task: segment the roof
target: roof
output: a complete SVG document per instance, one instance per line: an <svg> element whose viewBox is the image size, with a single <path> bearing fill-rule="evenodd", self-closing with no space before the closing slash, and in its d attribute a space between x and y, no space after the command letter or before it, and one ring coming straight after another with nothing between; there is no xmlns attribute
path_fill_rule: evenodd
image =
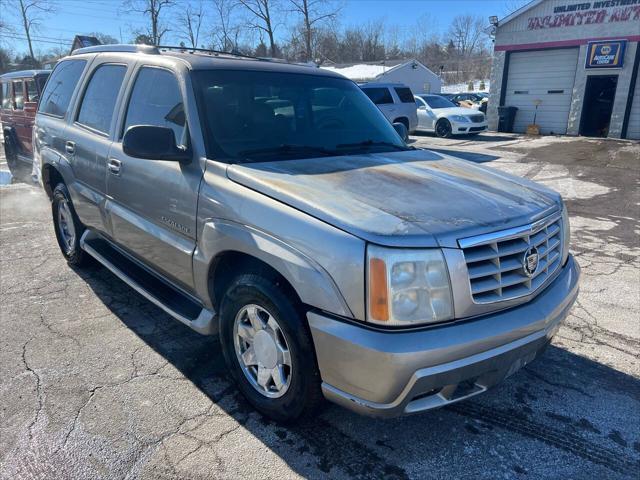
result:
<svg viewBox="0 0 640 480"><path fill-rule="evenodd" d="M0 76L0 78L6 79L19 78L27 78L34 77L40 75L47 75L51 73L51 70L23 70L19 71L9 72Z"/></svg>
<svg viewBox="0 0 640 480"><path fill-rule="evenodd" d="M366 82L361 84L360 85L361 88L365 88L386 87L406 87L406 85L402 83L398 82Z"/></svg>
<svg viewBox="0 0 640 480"><path fill-rule="evenodd" d="M499 27L507 23L529 10L535 7L545 0L532 0L527 3L518 9L514 11L502 19L498 23L498 27Z"/></svg>
<svg viewBox="0 0 640 480"><path fill-rule="evenodd" d="M321 69L341 74L355 81L366 81L375 79L394 70L398 69L408 64L416 63L435 76L435 74L419 61L414 59L402 59L404 60L386 61L384 65L379 62L372 64L368 64L364 63L360 64L342 65L338 65L323 67Z"/></svg>
<svg viewBox="0 0 640 480"><path fill-rule="evenodd" d="M191 70L212 70L216 69L265 71L294 73L342 78L341 76L318 68L314 64L310 66L306 64L294 64L281 60L255 57L239 54L200 49L190 49L179 47L167 47L161 46L157 47L145 45L99 45L76 50L70 55L73 57L92 54L111 53L126 55L141 55L168 57L176 58L189 65Z"/></svg>

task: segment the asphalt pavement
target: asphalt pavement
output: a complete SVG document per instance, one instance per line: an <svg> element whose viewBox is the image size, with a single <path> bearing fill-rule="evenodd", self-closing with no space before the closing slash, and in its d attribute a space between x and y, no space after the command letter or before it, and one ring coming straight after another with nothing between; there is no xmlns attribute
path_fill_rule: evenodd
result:
<svg viewBox="0 0 640 480"><path fill-rule="evenodd" d="M439 139L426 135L411 138L414 143L542 182L563 193L571 216L572 250L583 269L580 297L571 314L543 356L485 394L447 408L393 420L372 420L328 404L316 419L287 428L261 417L243 400L227 377L216 338L202 337L172 319L98 265L85 270L70 268L60 255L53 232L48 201L40 189L17 180L0 188L0 478L5 479L154 479L265 478L506 479L637 479L640 468L640 234L639 216L640 144L631 142L552 137L533 139L512 135L488 134L471 139Z"/></svg>

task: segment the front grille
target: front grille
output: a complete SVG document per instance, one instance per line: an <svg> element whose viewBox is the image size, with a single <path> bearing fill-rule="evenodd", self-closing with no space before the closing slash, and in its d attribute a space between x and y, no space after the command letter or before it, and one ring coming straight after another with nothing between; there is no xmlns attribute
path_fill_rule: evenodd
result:
<svg viewBox="0 0 640 480"><path fill-rule="evenodd" d="M484 115L471 115L470 118L473 123L481 123L483 122L485 118Z"/></svg>
<svg viewBox="0 0 640 480"><path fill-rule="evenodd" d="M484 304L507 300L531 294L545 284L560 265L562 256L561 217L558 213L530 225L460 240L468 270L472 298L474 302ZM537 268L530 277L526 274L524 264L525 253L534 246L539 256Z"/></svg>

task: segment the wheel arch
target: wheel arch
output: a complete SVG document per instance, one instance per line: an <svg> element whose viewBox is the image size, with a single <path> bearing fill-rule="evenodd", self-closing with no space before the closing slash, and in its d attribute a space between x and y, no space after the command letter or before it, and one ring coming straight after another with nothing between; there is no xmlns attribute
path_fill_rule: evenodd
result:
<svg viewBox="0 0 640 480"><path fill-rule="evenodd" d="M51 164L45 163L42 168L42 181L44 189L47 195L50 200L52 199L53 191L58 183L62 183L66 185L64 178L57 168Z"/></svg>
<svg viewBox="0 0 640 480"><path fill-rule="evenodd" d="M307 256L278 239L253 228L227 221L209 221L205 225L198 242L198 247L194 255L194 281L200 297L209 299L211 308L218 310L220 298L233 278L242 273L260 272L270 275L287 289L303 304L325 310L342 316L353 316L332 277L319 265Z"/></svg>

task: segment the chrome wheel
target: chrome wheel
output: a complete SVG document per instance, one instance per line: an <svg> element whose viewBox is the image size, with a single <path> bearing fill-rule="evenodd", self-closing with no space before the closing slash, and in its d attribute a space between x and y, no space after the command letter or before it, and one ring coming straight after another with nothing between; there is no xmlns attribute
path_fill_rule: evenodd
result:
<svg viewBox="0 0 640 480"><path fill-rule="evenodd" d="M58 230L63 244L65 247L67 255L73 250L75 244L76 234L73 218L67 200L61 200L58 204Z"/></svg>
<svg viewBox="0 0 640 480"><path fill-rule="evenodd" d="M285 336L275 318L266 309L254 304L242 307L235 318L233 332L235 352L242 371L253 388L263 395L269 398L277 398L283 396L289 388L292 376L292 365L290 351Z"/></svg>

